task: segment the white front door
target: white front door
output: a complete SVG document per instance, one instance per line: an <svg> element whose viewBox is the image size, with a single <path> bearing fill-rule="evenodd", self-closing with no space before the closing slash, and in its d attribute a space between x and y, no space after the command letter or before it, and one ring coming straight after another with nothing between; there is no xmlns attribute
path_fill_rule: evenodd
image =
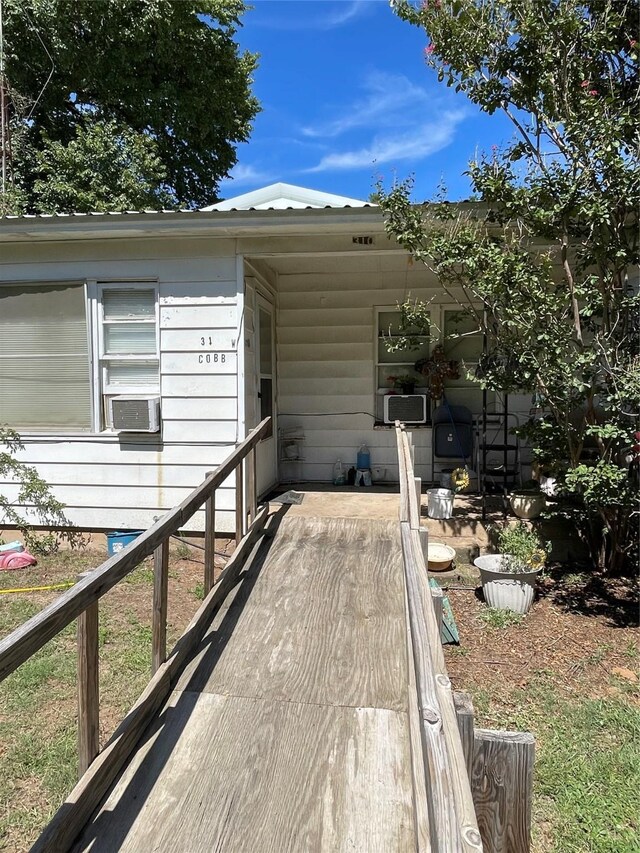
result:
<svg viewBox="0 0 640 853"><path fill-rule="evenodd" d="M259 295L256 301L256 345L255 349L256 365L257 423L269 415L273 418L270 432L260 443L257 449L257 487L258 495L265 494L277 481L277 434L275 405L276 393L276 359L274 313L273 306Z"/></svg>

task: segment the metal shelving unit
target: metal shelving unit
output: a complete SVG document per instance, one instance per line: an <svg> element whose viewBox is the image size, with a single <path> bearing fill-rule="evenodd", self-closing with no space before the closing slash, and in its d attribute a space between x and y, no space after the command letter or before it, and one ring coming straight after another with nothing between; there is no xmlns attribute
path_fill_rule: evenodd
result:
<svg viewBox="0 0 640 853"><path fill-rule="evenodd" d="M520 461L520 447L518 438L510 432L519 422L516 415L508 411L508 393L498 397L496 405L500 407L490 412L487 402L487 392L484 388L482 414L476 425L476 464L479 490L482 497L482 517L486 518L486 499L490 489L494 494L497 487L501 492L505 516L508 510L508 493L521 480Z"/></svg>

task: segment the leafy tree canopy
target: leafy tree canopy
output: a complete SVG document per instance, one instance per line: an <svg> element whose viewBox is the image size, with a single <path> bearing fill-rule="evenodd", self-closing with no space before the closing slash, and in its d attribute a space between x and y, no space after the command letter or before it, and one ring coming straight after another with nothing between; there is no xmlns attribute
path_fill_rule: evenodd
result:
<svg viewBox="0 0 640 853"><path fill-rule="evenodd" d="M503 111L513 123L514 139L504 150L494 147L470 163L469 172L473 191L483 203L461 212L447 204L424 207L410 204L410 180L380 195L389 230L417 258L435 270L443 286L486 334L490 349L475 378L498 391L531 391L546 415L526 427L539 461L553 467L566 494L572 497L596 561L618 570L637 547L639 443L633 436L640 426L640 386L638 264L638 212L640 208L640 161L638 43L640 18L638 0L424 0L423 4L395 3L397 14L425 30L429 40L424 57L443 82L464 93L485 112ZM414 303L408 314L421 311Z"/></svg>
<svg viewBox="0 0 640 853"><path fill-rule="evenodd" d="M249 90L257 56L239 52L234 39L245 6L238 0L4 0L5 87L9 98L11 156L8 163L10 180L4 202L10 210L31 212L115 210L165 206L198 207L216 200L218 183L236 163L235 145L247 139L259 105Z"/></svg>

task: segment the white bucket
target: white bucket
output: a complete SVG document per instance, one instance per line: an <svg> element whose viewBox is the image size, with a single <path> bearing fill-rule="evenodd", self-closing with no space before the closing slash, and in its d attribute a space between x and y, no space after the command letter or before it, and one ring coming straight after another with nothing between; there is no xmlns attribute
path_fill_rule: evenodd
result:
<svg viewBox="0 0 640 853"><path fill-rule="evenodd" d="M431 489L427 490L428 504L428 517L438 519L447 519L452 517L453 511L454 494L452 490L439 488L441 489Z"/></svg>

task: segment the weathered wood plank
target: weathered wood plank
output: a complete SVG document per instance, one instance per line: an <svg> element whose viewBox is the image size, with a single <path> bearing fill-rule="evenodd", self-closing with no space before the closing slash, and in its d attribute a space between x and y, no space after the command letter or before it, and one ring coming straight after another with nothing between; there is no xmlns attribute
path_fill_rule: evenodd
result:
<svg viewBox="0 0 640 853"><path fill-rule="evenodd" d="M485 853L528 853L530 845L532 792L535 743L532 733L520 732L490 731L476 728L475 733L472 778L472 787L479 828L483 839Z"/></svg>
<svg viewBox="0 0 640 853"><path fill-rule="evenodd" d="M204 549L204 591L205 597L214 585L215 573L215 491L207 500L205 504L205 526Z"/></svg>
<svg viewBox="0 0 640 853"><path fill-rule="evenodd" d="M430 587L431 600L433 608L436 623L439 632L441 631L443 614L443 606L444 596L441 588Z"/></svg>
<svg viewBox="0 0 640 853"><path fill-rule="evenodd" d="M408 700L409 734L413 801L416 832L416 853L431 853L434 849L431 843L431 832L426 783L426 775L424 771L424 762L421 729L421 718L416 681L415 663L413 655L409 614L407 604L406 609L406 643L408 678Z"/></svg>
<svg viewBox="0 0 640 853"><path fill-rule="evenodd" d="M396 420L395 425L397 452L399 471L399 486L400 490L399 513L399 518L400 522L409 522L410 518L410 500L408 486L409 479L406 462L406 457L404 449L406 438L405 439L404 425Z"/></svg>
<svg viewBox="0 0 640 853"><path fill-rule="evenodd" d="M70 589L59 596L48 606L6 637L0 643L0 682L87 608L89 604L103 595L129 573L165 539L180 529L203 504L213 492L233 471L240 461L259 440L269 427L270 418L266 418L229 456L213 473L178 506L160 519L125 549L117 553Z"/></svg>
<svg viewBox="0 0 640 853"><path fill-rule="evenodd" d="M474 748L474 709L471 697L468 693L458 691L454 691L453 696L458 726L469 777L471 782L473 764Z"/></svg>
<svg viewBox="0 0 640 853"><path fill-rule="evenodd" d="M78 658L77 672L78 690L78 772L81 777L99 752L99 662L98 639L98 602L92 602L77 619L77 636Z"/></svg>
<svg viewBox="0 0 640 853"><path fill-rule="evenodd" d="M422 479L414 476L413 480L414 484L415 494L414 493L415 500L413 503L413 525L414 529L420 529L420 519L421 511L420 513L422 488Z"/></svg>
<svg viewBox="0 0 640 853"><path fill-rule="evenodd" d="M254 447L250 452L247 458L248 484L248 510L249 522L251 523L257 511L257 455Z"/></svg>
<svg viewBox="0 0 640 853"><path fill-rule="evenodd" d="M405 714L380 709L325 706L175 691L144 746L86 830L74 851L135 853L152 848L157 853L227 851L273 851L279 853L361 851L368 853L408 853L415 850Z"/></svg>
<svg viewBox="0 0 640 853"><path fill-rule="evenodd" d="M243 600L233 604L238 616L224 630L210 632L199 655L190 662L179 682L179 688L218 693L306 702L375 707L403 710L406 706L406 660L399 652L405 645L404 595L397 523L357 519L311 519L285 515L264 567L253 585L247 585ZM233 643L227 643L232 630Z"/></svg>
<svg viewBox="0 0 640 853"><path fill-rule="evenodd" d="M461 741L458 733L450 681L447 675L440 639L440 625L428 583L427 569L420 529L420 512L413 472L413 456L408 434L397 427L396 432L401 474L405 475L408 506L408 520L401 523L403 555L418 697L422 718L423 757L429 795L432 843L446 846L437 849L456 851L481 850L481 839L478 830Z"/></svg>
<svg viewBox="0 0 640 853"><path fill-rule="evenodd" d="M31 853L67 853L75 839L98 806L133 751L139 739L166 699L186 660L201 641L214 615L231 591L246 563L256 559L261 546L255 543L261 538L269 510L265 507L258 515L254 524L232 556L215 586L202 604L167 660L156 672L138 700L45 829L33 847Z"/></svg>
<svg viewBox="0 0 640 853"><path fill-rule="evenodd" d="M415 668L424 768L430 818L431 842L439 844L436 849L453 853L465 850L453 795L455 768L451 766L443 731L442 715L437 695L434 670L429 649L435 640L426 617L423 600L418 583L418 568L411 538L409 523L404 521L401 525L402 546L405 570L411 646Z"/></svg>
<svg viewBox="0 0 640 853"><path fill-rule="evenodd" d="M421 608L422 629L418 626L418 636L422 637L428 651L428 658L424 664L430 663L435 689L435 700L440 712L442 731L446 748L449 784L449 800L454 803L461 837L460 851L477 851L482 849L461 740L458 731L452 689L447 673L439 630L432 603L427 571L418 530L410 530L407 525L402 525L403 553L410 543L414 561L405 564L405 572L414 579L412 584Z"/></svg>
<svg viewBox="0 0 640 853"><path fill-rule="evenodd" d="M156 672L161 665L166 659L167 615L168 603L168 577L169 555L169 540L165 539L154 551L154 574L152 620L152 672Z"/></svg>
<svg viewBox="0 0 640 853"><path fill-rule="evenodd" d="M245 522L244 513L244 478L243 465L241 464L236 468L235 487L235 537L236 545L242 539Z"/></svg>

